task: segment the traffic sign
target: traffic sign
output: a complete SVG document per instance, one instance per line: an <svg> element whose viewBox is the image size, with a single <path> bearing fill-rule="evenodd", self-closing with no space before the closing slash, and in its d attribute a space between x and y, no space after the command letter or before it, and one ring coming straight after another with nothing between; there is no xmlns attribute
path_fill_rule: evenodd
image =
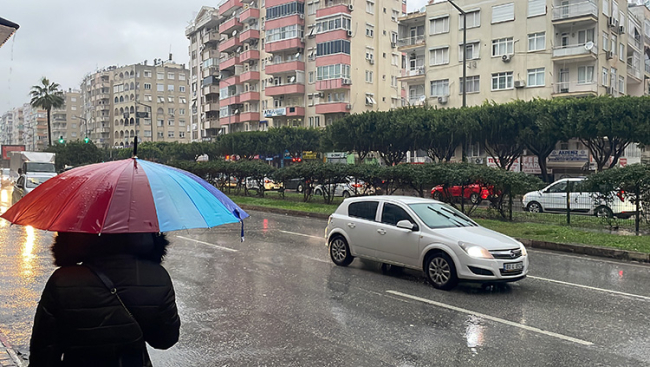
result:
<svg viewBox="0 0 650 367"><path fill-rule="evenodd" d="M148 118L149 116L148 112L136 112L136 117L139 118Z"/></svg>

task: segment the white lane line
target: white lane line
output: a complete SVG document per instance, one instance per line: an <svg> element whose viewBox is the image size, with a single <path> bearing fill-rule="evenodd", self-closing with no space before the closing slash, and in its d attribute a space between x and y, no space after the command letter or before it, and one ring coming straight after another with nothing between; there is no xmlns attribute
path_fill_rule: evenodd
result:
<svg viewBox="0 0 650 367"><path fill-rule="evenodd" d="M316 236L310 235L294 232L281 230L276 230L279 232L289 234L306 237L313 238L317 239L324 240L324 237L320 236Z"/></svg>
<svg viewBox="0 0 650 367"><path fill-rule="evenodd" d="M597 262L608 263L622 266L641 267L645 269L649 269L650 265L646 265L637 263L631 263L626 260L615 261L598 258L591 257L590 255L585 255L581 256L577 255L569 255L565 254L557 253L552 250L545 250L533 249L527 248L527 251L540 254L547 254L555 256L573 258L573 259L586 260Z"/></svg>
<svg viewBox="0 0 650 367"><path fill-rule="evenodd" d="M206 242L194 239L181 236L175 236L178 238L203 244L207 245L226 251L234 252L238 252L238 250L233 249L221 246Z"/></svg>
<svg viewBox="0 0 650 367"><path fill-rule="evenodd" d="M299 255L299 256L304 258L310 260L321 262L323 263L332 264L330 261L320 259L304 255Z"/></svg>
<svg viewBox="0 0 650 367"><path fill-rule="evenodd" d="M473 315L496 322L541 334L572 342L587 346L593 345L593 343L591 342L579 339L553 332L544 330L526 325L499 318L450 305L415 296L396 291L388 290L385 292L398 296L430 304L436 306L471 315Z"/></svg>
<svg viewBox="0 0 650 367"><path fill-rule="evenodd" d="M646 296L628 293L619 291L611 290L589 286L578 284L540 277L528 275L527 278L545 281L564 285L577 287L611 294L632 297L646 300L650 300L650 297Z"/></svg>

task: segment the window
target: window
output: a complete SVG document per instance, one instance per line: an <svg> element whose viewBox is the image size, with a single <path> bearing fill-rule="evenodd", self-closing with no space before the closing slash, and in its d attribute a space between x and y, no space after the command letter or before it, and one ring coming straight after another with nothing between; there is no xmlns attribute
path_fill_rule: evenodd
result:
<svg viewBox="0 0 650 367"><path fill-rule="evenodd" d="M152 95L145 95L145 101L152 101Z"/></svg>
<svg viewBox="0 0 650 367"><path fill-rule="evenodd" d="M617 41L617 36L612 34L611 37L611 46L610 51L615 54L618 50Z"/></svg>
<svg viewBox="0 0 650 367"><path fill-rule="evenodd" d="M430 35L446 33L450 32L449 31L449 16L445 16L443 17L436 18L434 19L430 19Z"/></svg>
<svg viewBox="0 0 650 367"><path fill-rule="evenodd" d="M158 83L157 86L157 91L162 92L164 91L164 84Z"/></svg>
<svg viewBox="0 0 650 367"><path fill-rule="evenodd" d="M468 42L465 49L466 49L467 60L478 59L480 58L479 50L480 46L480 42L474 42L470 43ZM463 55L464 54L462 44L459 47L459 61L462 61Z"/></svg>
<svg viewBox="0 0 650 367"><path fill-rule="evenodd" d="M165 99L164 101L164 96L158 96L157 98L157 102L160 103L164 103Z"/></svg>
<svg viewBox="0 0 650 367"><path fill-rule="evenodd" d="M322 56L339 53L350 54L350 41L346 40L332 40L334 41L329 41L317 44L317 56Z"/></svg>
<svg viewBox="0 0 650 367"><path fill-rule="evenodd" d="M588 84L593 82L594 72L594 66L581 66L579 67L578 68L578 84Z"/></svg>
<svg viewBox="0 0 650 367"><path fill-rule="evenodd" d="M167 85L167 91L169 92L173 92L174 90L174 85Z"/></svg>
<svg viewBox="0 0 650 367"><path fill-rule="evenodd" d="M348 207L348 214L350 217L354 217L372 221L375 221L378 205L378 201L363 201L359 202L351 203ZM311 122L311 116L310 119Z"/></svg>
<svg viewBox="0 0 650 367"><path fill-rule="evenodd" d="M144 73L144 77L146 77L151 78L152 76L152 72L149 70L145 70Z"/></svg>
<svg viewBox="0 0 650 367"><path fill-rule="evenodd" d="M164 73L162 72L157 72L157 79L159 80L163 80L164 78Z"/></svg>
<svg viewBox="0 0 650 367"><path fill-rule="evenodd" d="M528 37L528 51L534 51L543 50L546 48L545 39L545 32L540 32L538 33L529 34Z"/></svg>
<svg viewBox="0 0 650 367"><path fill-rule="evenodd" d="M168 126L174 126L175 122L173 119L169 119L171 120L168 120Z"/></svg>
<svg viewBox="0 0 650 367"><path fill-rule="evenodd" d="M182 119L179 119L179 126L186 126L186 120Z"/></svg>
<svg viewBox="0 0 650 367"><path fill-rule="evenodd" d="M334 65L329 65L325 66L317 67L316 76L317 80L324 80L344 78L350 78L350 65L342 64L336 64Z"/></svg>
<svg viewBox="0 0 650 367"><path fill-rule="evenodd" d="M183 108L179 108L179 115L185 115L186 110Z"/></svg>
<svg viewBox="0 0 650 367"><path fill-rule="evenodd" d="M374 59L374 49L370 47L366 47L365 59L367 60L371 60Z"/></svg>
<svg viewBox="0 0 650 367"><path fill-rule="evenodd" d="M480 90L480 76L468 76L470 77L466 77L466 81L465 85L467 86L467 92L465 93L478 93ZM461 95L463 93L463 89L462 76L459 80L460 90Z"/></svg>
<svg viewBox="0 0 650 367"><path fill-rule="evenodd" d="M368 1L370 0L366 1L366 9L367 13L374 14L374 1Z"/></svg>
<svg viewBox="0 0 650 367"><path fill-rule="evenodd" d="M370 37L374 37L374 26L369 24L366 24L366 36Z"/></svg>
<svg viewBox="0 0 650 367"><path fill-rule="evenodd" d="M157 126L159 127L163 127L164 125L164 120L162 119L158 119L157 122Z"/></svg>
<svg viewBox="0 0 650 367"><path fill-rule="evenodd" d="M492 41L492 55L493 57L505 55L513 54L513 37L506 38L496 39Z"/></svg>
<svg viewBox="0 0 650 367"><path fill-rule="evenodd" d="M400 55L398 54L393 53L391 56L392 56L391 61L391 65L398 66L399 66Z"/></svg>
<svg viewBox="0 0 650 367"><path fill-rule="evenodd" d="M608 86L608 69L604 67L602 69L602 81L601 81L603 86Z"/></svg>
<svg viewBox="0 0 650 367"><path fill-rule="evenodd" d="M340 29L351 30L351 18L346 15L337 15L336 17L330 18L323 20L317 22L314 27L314 32L318 33L322 33L334 30Z"/></svg>
<svg viewBox="0 0 650 367"><path fill-rule="evenodd" d="M443 48L439 48L430 50L430 65L440 65L449 63L449 50L448 46Z"/></svg>
<svg viewBox="0 0 650 367"><path fill-rule="evenodd" d="M308 15L312 15L316 14L316 7L318 3L315 3L311 2L307 4L307 13Z"/></svg>
<svg viewBox="0 0 650 367"><path fill-rule="evenodd" d="M400 14L398 10L392 9L391 21L398 22L398 19Z"/></svg>
<svg viewBox="0 0 650 367"><path fill-rule="evenodd" d="M625 80L624 76L619 76L618 86L619 90L619 93L624 94L625 92Z"/></svg>
<svg viewBox="0 0 650 367"><path fill-rule="evenodd" d="M587 43L588 42L594 42L595 38L595 29L591 28L593 29L589 29L583 30L578 31L578 44L583 45Z"/></svg>
<svg viewBox="0 0 650 367"><path fill-rule="evenodd" d="M160 131L158 131L157 134L157 138L164 138L164 132Z"/></svg>
<svg viewBox="0 0 650 367"><path fill-rule="evenodd" d="M186 80L185 74L183 73L179 73L179 78L177 79L182 80Z"/></svg>
<svg viewBox="0 0 650 367"><path fill-rule="evenodd" d="M386 224L393 225L397 225L398 222L402 220L407 220L411 222L411 223L415 223L405 210L398 206L394 204L389 203L385 203L382 212L381 222Z"/></svg>
<svg viewBox="0 0 650 367"><path fill-rule="evenodd" d="M625 54L626 56L625 50L625 46L623 42L622 41L619 45L619 60L621 61L625 61Z"/></svg>
<svg viewBox="0 0 650 367"><path fill-rule="evenodd" d="M609 41L608 33L604 32L603 33L603 40L602 45L603 43L603 49L604 51L608 51L608 47Z"/></svg>
<svg viewBox="0 0 650 367"><path fill-rule="evenodd" d="M168 108L168 114L173 115L174 115L174 108Z"/></svg>
<svg viewBox="0 0 650 367"><path fill-rule="evenodd" d="M291 15L298 14L304 14L304 2L290 2L292 3L287 3L267 8L266 13L266 19L269 20L275 19Z"/></svg>
<svg viewBox="0 0 650 367"><path fill-rule="evenodd" d="M373 83L373 71L370 71L366 70L365 73L365 81L368 83Z"/></svg>
<svg viewBox="0 0 650 367"><path fill-rule="evenodd" d="M170 138L174 138L175 136L175 132L173 131L168 131L168 137Z"/></svg>
<svg viewBox="0 0 650 367"><path fill-rule="evenodd" d="M187 102L186 98L184 97L179 97L179 103L186 104Z"/></svg>
<svg viewBox="0 0 650 367"><path fill-rule="evenodd" d="M492 24L497 23L514 20L514 3L507 3L509 4L497 5L492 7Z"/></svg>
<svg viewBox="0 0 650 367"><path fill-rule="evenodd" d="M604 15L608 16L610 15L609 8L609 0L602 0L602 11Z"/></svg>
<svg viewBox="0 0 650 367"><path fill-rule="evenodd" d="M492 74L492 91L498 90L513 89L513 72L503 72L501 73L496 73Z"/></svg>
<svg viewBox="0 0 650 367"><path fill-rule="evenodd" d="M179 131L179 138L185 138L185 132L181 131L180 133Z"/></svg>
<svg viewBox="0 0 650 367"><path fill-rule="evenodd" d="M448 96L449 94L449 81L450 80L446 79L445 80L441 80L431 81L431 96L433 97Z"/></svg>
<svg viewBox="0 0 650 367"><path fill-rule="evenodd" d="M480 27L480 10L476 10L476 11L467 12L466 15L467 23L467 27L468 29L478 27ZM459 15L459 27L462 31L464 24L464 18L466 18L462 15Z"/></svg>
<svg viewBox="0 0 650 367"><path fill-rule="evenodd" d="M395 88L399 87L398 86L397 76L391 76L391 87Z"/></svg>
<svg viewBox="0 0 650 367"><path fill-rule="evenodd" d="M534 69L528 69L528 76L527 85L530 87L544 86L545 84L545 68L538 68Z"/></svg>
<svg viewBox="0 0 650 367"><path fill-rule="evenodd" d="M372 94L366 94L366 105L374 105L376 102Z"/></svg>
<svg viewBox="0 0 650 367"><path fill-rule="evenodd" d="M170 72L167 75L167 79L173 80L174 78L175 80L175 74Z"/></svg>
<svg viewBox="0 0 650 367"><path fill-rule="evenodd" d="M184 93L186 91L186 87L184 86L179 86L179 92Z"/></svg>
<svg viewBox="0 0 650 367"><path fill-rule="evenodd" d="M296 24L287 26L273 29L271 29L266 31L266 42L268 43L292 38L303 37L304 33L302 27Z"/></svg>
<svg viewBox="0 0 650 367"><path fill-rule="evenodd" d="M611 76L611 82L610 87L614 89L616 89L617 85L617 69L613 68L611 68L610 74L611 72L610 78Z"/></svg>
<svg viewBox="0 0 650 367"><path fill-rule="evenodd" d="M528 3L528 17L532 17L546 14L546 0L529 0Z"/></svg>
<svg viewBox="0 0 650 367"><path fill-rule="evenodd" d="M174 96L168 96L167 99L168 102L170 103L174 103Z"/></svg>

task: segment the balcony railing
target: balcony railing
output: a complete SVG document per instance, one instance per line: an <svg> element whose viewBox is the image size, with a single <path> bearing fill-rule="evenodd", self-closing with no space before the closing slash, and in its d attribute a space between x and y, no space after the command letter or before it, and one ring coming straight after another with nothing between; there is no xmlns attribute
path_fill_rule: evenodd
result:
<svg viewBox="0 0 650 367"><path fill-rule="evenodd" d="M650 63L646 63L645 66L645 72L650 74Z"/></svg>
<svg viewBox="0 0 650 367"><path fill-rule="evenodd" d="M554 7L552 17L553 21L560 20L584 16L591 16L598 17L598 8L597 4L592 1L583 1L579 2L575 1L565 5Z"/></svg>
<svg viewBox="0 0 650 367"><path fill-rule="evenodd" d="M592 93L597 93L598 84L595 82L580 83L574 82L555 82L553 93L557 94L572 93L579 93L584 92L589 93L594 92Z"/></svg>
<svg viewBox="0 0 650 367"><path fill-rule="evenodd" d="M425 74L425 68L423 67L418 67L420 68L412 69L408 69L402 70L402 77L409 77L423 75Z"/></svg>
<svg viewBox="0 0 650 367"><path fill-rule="evenodd" d="M628 36L628 43L633 46L639 50L643 49L642 48L641 41L641 37L635 38L637 37L632 36Z"/></svg>
<svg viewBox="0 0 650 367"><path fill-rule="evenodd" d="M627 70L628 74L636 78L637 79L642 80L643 78L642 73L639 67L631 64L627 64Z"/></svg>
<svg viewBox="0 0 650 367"><path fill-rule="evenodd" d="M552 56L555 57L580 56L581 55L591 55L596 56L598 53L597 46L591 44L591 49L584 44L578 44L576 45L558 46L553 48L553 52Z"/></svg>
<svg viewBox="0 0 650 367"><path fill-rule="evenodd" d="M419 45L424 45L425 41L425 37L424 35L420 35L418 36L410 37L399 39L398 40L398 47L408 46Z"/></svg>

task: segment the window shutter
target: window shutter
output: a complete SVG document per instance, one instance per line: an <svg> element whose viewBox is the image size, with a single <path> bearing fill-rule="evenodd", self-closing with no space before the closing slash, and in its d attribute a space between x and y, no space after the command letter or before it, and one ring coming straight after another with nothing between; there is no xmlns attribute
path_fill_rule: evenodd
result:
<svg viewBox="0 0 650 367"><path fill-rule="evenodd" d="M497 23L507 21L514 20L514 3L508 3L510 4L505 4L492 7L492 23Z"/></svg>
<svg viewBox="0 0 650 367"><path fill-rule="evenodd" d="M544 0L529 0L528 5L528 17L530 17L547 14L546 13L546 1Z"/></svg>

